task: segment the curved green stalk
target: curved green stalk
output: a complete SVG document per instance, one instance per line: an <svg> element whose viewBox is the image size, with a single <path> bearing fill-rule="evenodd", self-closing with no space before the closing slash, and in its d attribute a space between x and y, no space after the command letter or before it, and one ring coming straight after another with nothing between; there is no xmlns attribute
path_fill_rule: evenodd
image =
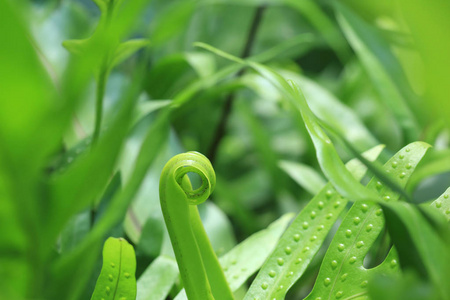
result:
<svg viewBox="0 0 450 300"><path fill-rule="evenodd" d="M161 207L174 251L181 276L189 300L217 300L222 299L226 300L234 299L223 272L204 229L196 206L207 199L215 187L215 173L208 159L198 152L188 152L174 157L167 163L162 172L160 180L160 195ZM200 176L202 183L198 189L192 189L187 173L195 173Z"/></svg>

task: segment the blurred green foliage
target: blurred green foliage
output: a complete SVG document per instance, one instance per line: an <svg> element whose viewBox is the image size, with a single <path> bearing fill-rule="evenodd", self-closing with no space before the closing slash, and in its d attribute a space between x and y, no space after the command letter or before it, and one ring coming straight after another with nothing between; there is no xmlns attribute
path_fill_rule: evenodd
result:
<svg viewBox="0 0 450 300"><path fill-rule="evenodd" d="M213 163L218 182L211 200L199 206L200 215L217 257L231 269L227 274L237 300L244 297L253 280L252 276L275 248L288 221L284 213L299 213L329 180L340 194L352 198L361 188L343 167L342 163L379 144L387 145L376 164L366 163L370 173L361 182L366 183L373 174L414 204L383 205L388 229L380 233L364 260L372 268L381 263L394 243L406 275L389 278L376 276L367 288L373 299L407 299L413 286L417 299L440 299L449 295L439 274L447 274L445 256L434 249L448 250L448 223L422 207L440 196L432 205L449 215L446 193L450 180L450 103L448 99L450 60L450 3L445 0L320 1L306 0L78 0L26 1L0 0L0 276L0 299L87 299L92 295L102 267L101 248L109 236L125 237L136 249L137 299L179 299L184 295L159 204L158 183L163 166L173 155L192 150L204 153ZM419 163L404 190L383 171L382 164L409 143L421 140L433 146ZM335 232L333 228L299 280L290 289L285 299L305 298L311 290L323 258ZM243 264L254 259L241 273L232 262L241 258ZM266 244L254 258L260 243ZM299 85L298 95L291 87ZM310 137L312 126L318 130ZM311 122L302 119L306 114Z"/></svg>

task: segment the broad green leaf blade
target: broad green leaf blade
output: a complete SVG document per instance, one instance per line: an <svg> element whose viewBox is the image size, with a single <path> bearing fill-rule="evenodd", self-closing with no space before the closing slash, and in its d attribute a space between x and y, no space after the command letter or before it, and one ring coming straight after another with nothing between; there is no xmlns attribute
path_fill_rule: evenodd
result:
<svg viewBox="0 0 450 300"><path fill-rule="evenodd" d="M425 279L430 280L441 299L450 299L450 291L447 283L449 270L448 266L449 260L449 246L448 241L449 233L445 218L439 213L429 207L421 207L408 203L403 202L382 204L386 219L387 227L392 238L394 245L398 250L400 263L403 269L415 270L419 276ZM442 239L440 235L443 231L447 240Z"/></svg>
<svg viewBox="0 0 450 300"><path fill-rule="evenodd" d="M284 231L287 225L292 218L292 214L286 214L274 222L267 228L254 234L238 245L234 247L231 251L224 255L219 260L225 272L225 276L229 284L232 291L236 291L252 274L258 270L275 247L279 238ZM187 299L183 289L174 300L180 300Z"/></svg>
<svg viewBox="0 0 450 300"><path fill-rule="evenodd" d="M450 188L448 188L439 198L432 202L431 206L436 208L442 212L444 214L448 221L450 221Z"/></svg>
<svg viewBox="0 0 450 300"><path fill-rule="evenodd" d="M386 42L380 37L378 33L348 8L339 2L335 2L335 7L338 13L337 17L338 21L346 36L366 70L382 100L394 113L401 125L406 135L406 141L412 141L417 139L419 131L419 127L416 117L408 104L408 100L412 100L414 95L409 90L403 71L394 55L391 52Z"/></svg>
<svg viewBox="0 0 450 300"><path fill-rule="evenodd" d="M368 282L373 274L390 274L398 272L398 259L393 249L384 262L378 267L371 269L365 269L362 262L384 227L385 222L382 209L376 203L360 201L354 204L345 217L331 243L322 263L316 282L312 291L306 299L316 299L320 297L327 299L331 297L344 298L366 295ZM415 142L404 147L385 164L384 170L394 176L399 186L405 186L409 177L430 146L422 142ZM398 200L399 195L393 192L375 178L369 182L367 188L377 193L383 201L389 202Z"/></svg>
<svg viewBox="0 0 450 300"><path fill-rule="evenodd" d="M155 259L139 278L137 282L137 300L162 300L166 299L168 294L178 277L178 267L175 261L168 257L160 256Z"/></svg>
<svg viewBox="0 0 450 300"><path fill-rule="evenodd" d="M134 299L136 298L136 281L135 277L136 265L136 260L133 247L125 240L121 238L109 238L105 243L103 251L103 266L95 287L91 300L111 300Z"/></svg>
<svg viewBox="0 0 450 300"><path fill-rule="evenodd" d="M274 251L264 264L250 288L245 298L249 300L258 299L283 299L290 288L301 276L321 246L327 235L341 213L345 208L348 201L339 195L329 182L320 191L299 214L288 228L281 238ZM346 166L355 177L356 180L361 180L367 168L355 159L349 162ZM382 146L377 146L363 154L368 160L375 160L378 156L384 147Z"/></svg>
<svg viewBox="0 0 450 300"><path fill-rule="evenodd" d="M317 194L326 184L325 179L314 169L307 165L295 162L282 160L278 165L283 170L293 179L301 186L306 190L313 195Z"/></svg>

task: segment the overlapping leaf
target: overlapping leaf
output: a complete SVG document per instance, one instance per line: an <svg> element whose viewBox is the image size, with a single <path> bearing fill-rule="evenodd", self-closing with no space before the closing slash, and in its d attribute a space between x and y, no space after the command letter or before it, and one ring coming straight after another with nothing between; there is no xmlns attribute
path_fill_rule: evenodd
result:
<svg viewBox="0 0 450 300"><path fill-rule="evenodd" d="M368 282L373 274L390 274L398 271L399 264L395 249L391 251L385 261L380 265L372 269L363 268L363 261L373 244L384 227L385 222L382 209L375 203L362 201L354 204L345 217L331 243L323 261L313 291L306 299L346 298L366 295ZM409 178L429 147L427 143L417 142L409 145L401 150L384 165L385 172L392 174L399 185L405 186ZM374 177L367 187L377 193L383 201L389 202L398 200L399 195L393 192Z"/></svg>
<svg viewBox="0 0 450 300"><path fill-rule="evenodd" d="M283 299L289 289L301 276L317 252L320 248L326 237L341 213L345 208L348 201L339 195L329 182L320 191L308 204L295 219L283 235L274 251L264 264L250 288L245 298L250 300L257 299ZM356 160L354 160L345 165L357 180L361 180L364 175L366 170L365 166ZM363 154L370 160L375 160L383 148L382 146L378 146Z"/></svg>
<svg viewBox="0 0 450 300"><path fill-rule="evenodd" d="M406 136L406 141L412 141L417 139L417 133L419 128L417 119L413 112L414 102L410 102L415 98L397 59L391 52L388 45L379 35L376 30L372 28L348 8L340 2L335 2L335 7L338 14L338 20L347 38L361 61L381 98L391 109L399 121L403 129Z"/></svg>

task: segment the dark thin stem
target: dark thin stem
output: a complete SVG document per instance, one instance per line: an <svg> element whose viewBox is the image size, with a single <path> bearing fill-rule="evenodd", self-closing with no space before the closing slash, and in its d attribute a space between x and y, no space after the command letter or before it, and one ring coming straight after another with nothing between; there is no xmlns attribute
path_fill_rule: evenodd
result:
<svg viewBox="0 0 450 300"><path fill-rule="evenodd" d="M101 129L101 126L103 114L103 102L105 91L107 77L107 73L106 70L102 70L98 78L96 96L96 105L95 110L96 108L95 124L93 136L92 145L96 143L99 137Z"/></svg>
<svg viewBox="0 0 450 300"><path fill-rule="evenodd" d="M236 95L232 93L227 96L221 115L219 122L217 127L207 156L213 165L216 158L218 148L219 148L221 141L225 135L226 126L230 115L232 110L233 103ZM241 55L241 58L247 58L250 54L256 37L257 31L262 19L263 13L266 7L267 6L263 5L257 8L253 18L249 32L246 41L246 43ZM245 69L241 69L236 76L239 77L243 75Z"/></svg>

